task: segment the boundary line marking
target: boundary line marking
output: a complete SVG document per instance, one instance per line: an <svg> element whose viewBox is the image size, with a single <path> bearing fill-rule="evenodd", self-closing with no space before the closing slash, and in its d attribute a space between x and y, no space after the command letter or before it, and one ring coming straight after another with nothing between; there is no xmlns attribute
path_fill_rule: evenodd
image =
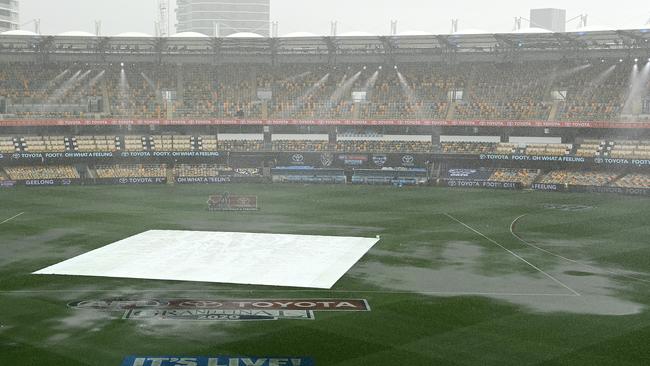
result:
<svg viewBox="0 0 650 366"><path fill-rule="evenodd" d="M252 293L324 293L369 294L394 294L417 295L438 295L461 296L488 296L521 297L528 296L535 297L574 297L577 295L569 294L535 293L497 293L485 292L425 291L407 291L355 290L282 290L275 289L265 290L240 290L234 289L212 290L187 290L161 289L159 290L129 290L124 293L176 293L180 292L193 293L241 293L245 292ZM120 289L96 289L98 290L91 289L87 290L28 290L0 291L0 294L61 293L71 293L116 292L120 292Z"/></svg>
<svg viewBox="0 0 650 366"><path fill-rule="evenodd" d="M605 269L594 266L589 264L580 262L576 260L565 257L561 255L540 247L527 241L517 234L515 233L514 228L517 222L529 214L524 214L514 219L510 226L510 231L513 236L521 242L526 245L540 251L550 255L572 263L587 267L593 269L606 272L614 275L646 283L650 283L650 280L647 280L619 273Z"/></svg>
<svg viewBox="0 0 650 366"><path fill-rule="evenodd" d="M444 213L444 215L460 224L494 244L498 246L518 259L544 275L556 283L560 285L574 294L574 296L581 296L581 294L576 291L556 278L549 274L512 251L494 240L486 236L482 233L473 228L454 217L447 213Z"/></svg>
<svg viewBox="0 0 650 366"><path fill-rule="evenodd" d="M22 212L18 214L1 222L0 221L0 225L4 224L26 213L24 212Z"/></svg>

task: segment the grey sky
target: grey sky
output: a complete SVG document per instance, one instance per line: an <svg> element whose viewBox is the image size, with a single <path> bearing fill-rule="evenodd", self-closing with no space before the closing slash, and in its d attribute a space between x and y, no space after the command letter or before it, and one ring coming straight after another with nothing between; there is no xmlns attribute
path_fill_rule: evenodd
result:
<svg viewBox="0 0 650 366"><path fill-rule="evenodd" d="M339 33L351 31L366 31L379 34L388 34L391 19L398 20L399 31L420 30L436 33L448 33L451 27L450 22L452 18L460 19L459 29L475 28L495 32L512 30L515 16L528 17L530 8L555 7L566 8L569 18L586 12L589 16L589 25L617 28L630 28L644 24L650 19L650 3L646 0L623 0L613 3L609 1L579 0L566 1L552 0L510 0L495 2L482 0L440 1L424 0L271 0L272 19L279 22L280 34L298 31L306 31L324 35L329 34L330 20L337 20L339 24ZM26 23L35 18L41 18L41 31L49 35L72 30L94 32L94 20L102 20L104 36L129 31L137 31L153 34L156 15L156 0L20 0L21 14L21 23ZM577 22L570 23L567 29L576 29ZM33 25L27 24L22 29L33 29ZM172 25L176 21L172 13ZM176 0L171 0L174 9Z"/></svg>

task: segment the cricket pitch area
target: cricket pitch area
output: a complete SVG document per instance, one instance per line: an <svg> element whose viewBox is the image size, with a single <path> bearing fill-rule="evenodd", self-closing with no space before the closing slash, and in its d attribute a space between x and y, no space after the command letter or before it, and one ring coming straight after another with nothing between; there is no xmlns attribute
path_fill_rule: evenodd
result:
<svg viewBox="0 0 650 366"><path fill-rule="evenodd" d="M38 271L34 274L51 274L165 280L313 288L330 289L379 239L326 236L214 232L152 230L128 238ZM143 266L142 259L147 259L147 264Z"/></svg>

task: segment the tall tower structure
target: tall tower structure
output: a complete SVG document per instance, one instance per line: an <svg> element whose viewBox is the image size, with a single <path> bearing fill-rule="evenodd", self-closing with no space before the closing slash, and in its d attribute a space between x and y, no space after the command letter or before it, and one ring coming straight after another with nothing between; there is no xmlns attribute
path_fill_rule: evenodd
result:
<svg viewBox="0 0 650 366"><path fill-rule="evenodd" d="M163 37L171 36L170 31L169 7L170 8L169 0L158 0L158 15L156 23L156 36Z"/></svg>

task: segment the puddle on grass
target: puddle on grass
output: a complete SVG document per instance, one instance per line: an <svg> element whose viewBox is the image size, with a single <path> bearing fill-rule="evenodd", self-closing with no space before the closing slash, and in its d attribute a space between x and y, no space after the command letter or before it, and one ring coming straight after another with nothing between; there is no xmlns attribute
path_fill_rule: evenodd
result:
<svg viewBox="0 0 650 366"><path fill-rule="evenodd" d="M241 294L230 296L224 293L213 296L205 294L215 290L213 286L190 286L186 283L161 284L159 288L147 288L132 286L119 286L113 290L99 290L94 286L76 286L61 292L37 292L13 293L9 295L19 297L32 296L36 294L40 297L56 300L62 308L66 308L66 313L62 316L58 315L42 322L56 334L46 338L46 343L53 345L67 340L80 332L92 333L104 331L107 326L114 326L115 322L121 320L126 310L107 311L92 309L81 309L67 308L67 304L77 301L86 300L131 299L189 299L247 298L242 295L247 290L242 290ZM143 336L167 338L171 336L176 336L186 340L199 342L205 340L205 334L210 334L211 339L215 341L231 341L236 334L235 329L244 326L244 322L208 321L178 321L159 319L139 319L137 320L124 320L124 324L134 332ZM202 288L207 292L202 292Z"/></svg>
<svg viewBox="0 0 650 366"><path fill-rule="evenodd" d="M71 238L81 234L77 231L72 229L51 229L41 233L28 236L13 240L6 240L3 242L2 251L0 257L0 268L7 265L19 262L37 259L58 257L67 258L74 256L79 253L79 247L75 245L64 245L56 244L50 245L50 243L57 243L64 240L67 236Z"/></svg>
<svg viewBox="0 0 650 366"><path fill-rule="evenodd" d="M621 315L638 314L645 306L625 299L620 295L629 289L608 269L597 270L589 266L564 261L558 258L540 258L539 263L544 263L543 270L558 280L578 292L582 296L575 296L571 291L504 251L498 261L486 266L486 257L491 261L495 258L484 246L469 242L449 242L436 257L431 256L431 267L417 267L393 264L388 264L373 260L358 264L350 273L353 277L361 279L383 289L419 293L426 295L447 297L464 295L487 297L523 306L534 312L559 312L601 315ZM523 257L527 258L540 256L537 254ZM535 259L530 259L531 263L535 263ZM400 254L392 253L392 257Z"/></svg>

